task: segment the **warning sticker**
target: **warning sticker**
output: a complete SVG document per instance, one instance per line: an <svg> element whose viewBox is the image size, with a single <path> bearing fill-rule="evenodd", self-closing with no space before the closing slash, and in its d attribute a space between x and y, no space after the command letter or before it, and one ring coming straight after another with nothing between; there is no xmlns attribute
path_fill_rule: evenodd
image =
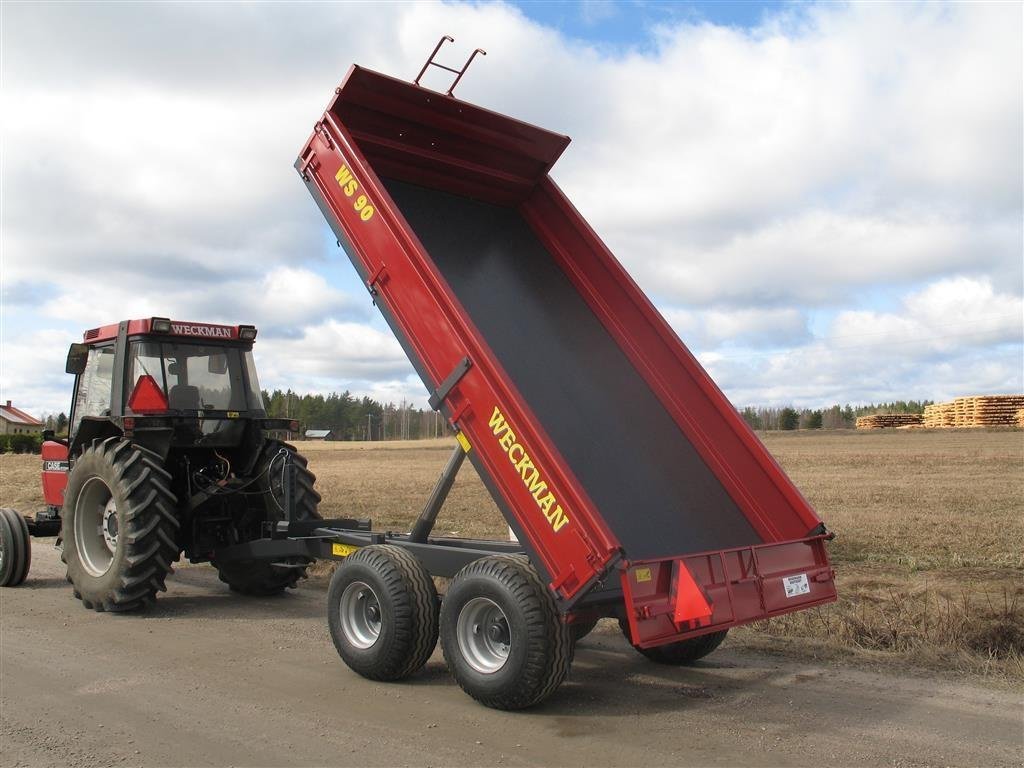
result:
<svg viewBox="0 0 1024 768"><path fill-rule="evenodd" d="M810 589L809 582L806 574L799 574L791 576L783 577L783 583L787 598L790 598L809 593Z"/></svg>
<svg viewBox="0 0 1024 768"><path fill-rule="evenodd" d="M359 548L355 546L339 543L332 543L332 554L341 557L346 557L356 552Z"/></svg>

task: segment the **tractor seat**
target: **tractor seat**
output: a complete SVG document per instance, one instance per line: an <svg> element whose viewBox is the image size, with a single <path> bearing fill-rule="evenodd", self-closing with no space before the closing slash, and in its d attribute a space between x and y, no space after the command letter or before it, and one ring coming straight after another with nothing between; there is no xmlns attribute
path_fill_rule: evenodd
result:
<svg viewBox="0 0 1024 768"><path fill-rule="evenodd" d="M173 385L168 392L168 408L178 410L201 410L202 406L198 387L187 385Z"/></svg>

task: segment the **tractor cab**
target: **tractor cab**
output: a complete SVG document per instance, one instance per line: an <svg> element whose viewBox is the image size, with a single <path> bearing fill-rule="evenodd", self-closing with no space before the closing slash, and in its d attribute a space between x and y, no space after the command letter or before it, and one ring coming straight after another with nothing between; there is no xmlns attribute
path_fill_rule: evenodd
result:
<svg viewBox="0 0 1024 768"><path fill-rule="evenodd" d="M262 429L285 429L289 424L268 424L252 352L257 329L250 325L233 326L179 321L156 317L108 325L85 332L83 342L70 346L66 370L76 376L69 431L69 446L72 456L94 439L119 432L165 455L170 446L237 446L255 419Z"/></svg>

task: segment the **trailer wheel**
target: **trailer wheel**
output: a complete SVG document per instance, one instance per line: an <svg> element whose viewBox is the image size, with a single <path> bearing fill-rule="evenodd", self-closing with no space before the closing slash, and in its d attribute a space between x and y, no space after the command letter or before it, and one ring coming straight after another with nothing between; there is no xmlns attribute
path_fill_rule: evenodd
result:
<svg viewBox="0 0 1024 768"><path fill-rule="evenodd" d="M62 512L62 553L75 593L85 607L101 611L127 611L142 607L154 601L157 592L165 590L165 579L181 552L176 542L179 524L176 514L176 497L170 489L171 478L158 455L119 437L113 437L97 440L80 455L69 475Z"/></svg>
<svg viewBox="0 0 1024 768"><path fill-rule="evenodd" d="M691 664L713 652L727 637L728 629L702 635L677 642L651 648L641 648L633 646L636 651L647 658L658 663L669 665L686 665ZM620 619L620 628L628 641L630 639L628 623Z"/></svg>
<svg viewBox="0 0 1024 768"><path fill-rule="evenodd" d="M391 545L374 545L363 548L346 558L332 576L328 593L328 624L334 644L343 661L355 672L371 680L392 681L407 677L422 669L432 654L438 638L438 596L431 576L416 557L404 549Z"/></svg>
<svg viewBox="0 0 1024 768"><path fill-rule="evenodd" d="M256 480L254 486L261 494L250 497L254 500L248 518L251 525L243 541L261 537L260 525L264 520L283 520L283 513L278 505L283 498L282 475L277 470L281 465L281 451L287 451L295 468L296 494L294 509L294 520L321 519L317 508L321 497L314 489L315 477L307 468L307 460L290 445L274 440L268 440L252 472ZM220 561L215 556L211 563L217 568L220 580L226 583L232 591L251 596L266 596L280 593L286 589L295 587L300 578L305 578L309 560L305 558L275 558L271 560L242 560Z"/></svg>
<svg viewBox="0 0 1024 768"><path fill-rule="evenodd" d="M552 694L568 675L574 648L571 630L559 614L552 595L526 557L521 555L486 556L467 565L455 576L442 603L440 635L445 657L450 672L465 692L486 706L506 710L522 709L539 703Z"/></svg>
<svg viewBox="0 0 1024 768"><path fill-rule="evenodd" d="M9 508L1 508L0 513L0 586L15 587L23 583L28 574L31 560L31 540L25 519L14 510Z"/></svg>

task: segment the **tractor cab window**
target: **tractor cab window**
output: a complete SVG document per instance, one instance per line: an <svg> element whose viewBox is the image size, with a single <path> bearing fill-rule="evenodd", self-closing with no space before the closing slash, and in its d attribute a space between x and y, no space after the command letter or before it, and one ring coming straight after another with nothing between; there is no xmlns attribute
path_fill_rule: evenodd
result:
<svg viewBox="0 0 1024 768"><path fill-rule="evenodd" d="M259 392L251 393L247 385L255 379L255 373L250 371L251 353L236 347L208 345L197 343L163 341L165 342L136 342L131 345L131 378L129 391L145 376L150 376L164 393L170 410L194 411L263 410Z"/></svg>
<svg viewBox="0 0 1024 768"><path fill-rule="evenodd" d="M85 369L79 378L78 386L73 407L73 420L69 433L75 433L82 418L86 416L106 416L110 414L113 373L114 347L93 348L89 350L88 358Z"/></svg>

